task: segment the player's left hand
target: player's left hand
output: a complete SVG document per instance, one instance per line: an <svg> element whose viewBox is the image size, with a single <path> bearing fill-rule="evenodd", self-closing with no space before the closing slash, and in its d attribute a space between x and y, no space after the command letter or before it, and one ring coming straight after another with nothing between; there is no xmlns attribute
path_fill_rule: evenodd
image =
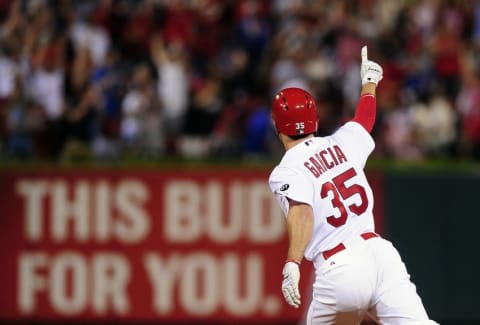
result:
<svg viewBox="0 0 480 325"><path fill-rule="evenodd" d="M363 46L361 50L361 65L360 72L362 84L363 86L367 83L374 83L376 86L382 80L383 76L383 70L381 66L377 63L368 59L367 46Z"/></svg>
<svg viewBox="0 0 480 325"><path fill-rule="evenodd" d="M282 272L283 276L282 287L282 291L285 299L288 304L296 308L300 306L301 301L300 300L300 295L298 285L300 277L300 272L298 264L293 262L287 262L284 267Z"/></svg>

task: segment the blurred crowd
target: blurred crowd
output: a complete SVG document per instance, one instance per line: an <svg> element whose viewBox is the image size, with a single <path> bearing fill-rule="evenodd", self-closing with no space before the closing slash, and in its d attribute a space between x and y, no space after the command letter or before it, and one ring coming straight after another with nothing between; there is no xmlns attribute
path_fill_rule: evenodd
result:
<svg viewBox="0 0 480 325"><path fill-rule="evenodd" d="M359 63L361 46L368 45L369 57L384 66L384 78L378 90L378 117L373 133L377 143L375 155L397 159L419 160L434 157L480 159L480 1L461 0L175 0L0 0L0 153L4 157L54 159L88 157L100 160L127 157L253 157L270 158L282 152L271 124L269 107L273 94L283 87L295 86L307 88L316 97L320 124L319 135L329 134L353 116L360 89Z"/></svg>

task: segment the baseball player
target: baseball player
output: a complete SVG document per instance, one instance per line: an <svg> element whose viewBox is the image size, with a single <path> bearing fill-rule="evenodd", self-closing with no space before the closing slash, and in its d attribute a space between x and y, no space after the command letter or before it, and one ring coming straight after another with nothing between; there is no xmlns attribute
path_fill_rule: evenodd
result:
<svg viewBox="0 0 480 325"><path fill-rule="evenodd" d="M269 179L270 186L286 216L289 241L288 255L283 270L282 292L287 303L296 308L302 303L298 287L300 276L299 266L303 258L313 262L315 269L315 280L313 286L313 298L307 314L307 324L359 324L366 314L381 324L438 324L429 319L418 294L397 251L392 244L375 233L373 215L373 195L363 170L367 159L375 145L370 133L375 122L376 110L375 92L383 72L380 65L367 59L367 47L361 49L361 70L362 89L354 118L328 137L316 137L317 117L315 101L307 91L297 88L289 88L279 91L273 100L272 117L277 133L286 151L280 163L272 172Z"/></svg>

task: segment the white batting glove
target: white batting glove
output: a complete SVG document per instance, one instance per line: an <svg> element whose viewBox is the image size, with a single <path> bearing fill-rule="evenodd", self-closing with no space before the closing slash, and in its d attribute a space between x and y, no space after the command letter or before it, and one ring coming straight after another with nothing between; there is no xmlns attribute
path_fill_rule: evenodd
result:
<svg viewBox="0 0 480 325"><path fill-rule="evenodd" d="M282 274L283 274L282 289L283 294L285 299L287 303L295 308L299 307L301 302L300 299L300 295L298 286L300 277L300 272L298 264L293 262L287 262L284 266Z"/></svg>
<svg viewBox="0 0 480 325"><path fill-rule="evenodd" d="M363 86L367 83L374 83L376 86L382 80L383 76L383 70L381 66L375 62L368 60L367 46L363 46L361 50L361 64L360 73Z"/></svg>

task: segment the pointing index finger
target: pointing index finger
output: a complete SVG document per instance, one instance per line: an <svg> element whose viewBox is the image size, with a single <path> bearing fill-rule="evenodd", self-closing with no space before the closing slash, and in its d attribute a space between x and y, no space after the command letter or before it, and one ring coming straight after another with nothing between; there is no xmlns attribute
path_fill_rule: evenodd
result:
<svg viewBox="0 0 480 325"><path fill-rule="evenodd" d="M363 46L361 50L361 55L362 63L366 62L368 60L367 47L368 46Z"/></svg>

